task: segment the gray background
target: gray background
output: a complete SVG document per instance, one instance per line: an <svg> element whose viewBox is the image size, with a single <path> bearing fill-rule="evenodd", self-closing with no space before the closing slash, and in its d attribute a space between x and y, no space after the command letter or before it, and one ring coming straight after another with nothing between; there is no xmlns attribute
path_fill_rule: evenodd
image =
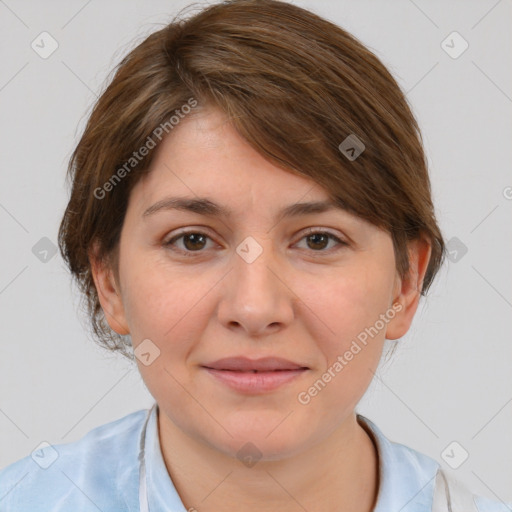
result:
<svg viewBox="0 0 512 512"><path fill-rule="evenodd" d="M390 363L383 364L358 410L376 423L387 436L435 458L478 493L494 499L512 501L512 392L510 326L512 304L511 237L512 177L510 172L512 129L511 31L512 7L510 0L452 1L301 1L295 2L345 27L376 52L406 91L422 130L430 165L435 202L441 227L452 252L427 300L423 302L409 334L399 342L398 351ZM69 195L64 180L67 161L84 127L86 116L109 71L130 48L168 21L187 1L37 1L0 0L0 170L1 174L0 205L1 260L0 271L0 468L28 454L43 440L54 444L74 441L93 428L153 403L134 366L124 359L103 352L89 338L78 313L79 302L59 254L44 253L45 236L55 245L58 226ZM30 46L42 31L48 31L60 46L51 56L44 60ZM443 449L456 440L470 456L458 469L451 469L442 456ZM448 55L440 44L455 30L470 44L457 59ZM448 39L452 52L461 50L460 40ZM450 454L456 460L463 449L457 446Z"/></svg>

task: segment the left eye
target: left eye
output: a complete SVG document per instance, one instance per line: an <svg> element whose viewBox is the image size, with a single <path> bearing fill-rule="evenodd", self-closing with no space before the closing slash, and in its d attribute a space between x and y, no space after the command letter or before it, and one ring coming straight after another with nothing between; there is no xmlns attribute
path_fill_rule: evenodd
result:
<svg viewBox="0 0 512 512"><path fill-rule="evenodd" d="M325 244L329 245L328 244L331 239L338 243L338 245L347 245L347 243L343 241L333 234L329 232L321 231L309 231L301 240L305 239L310 241L309 248L312 248L311 245L315 246L314 252L326 252L321 250L325 248ZM320 251L318 250L319 248L320 245Z"/></svg>
<svg viewBox="0 0 512 512"><path fill-rule="evenodd" d="M164 243L164 247L169 247L174 250L173 246L175 245L178 240L183 239L183 247L177 247L178 251L181 252L187 256L192 256L194 252L205 252L200 250L206 246L207 240L212 240L209 236L202 232L194 232L196 231L182 233L170 239ZM349 245L330 232L322 231L310 231L303 236L300 240L308 240L308 248L313 250L315 252L326 252L324 250L329 243L329 241L335 241L339 245L344 246Z"/></svg>

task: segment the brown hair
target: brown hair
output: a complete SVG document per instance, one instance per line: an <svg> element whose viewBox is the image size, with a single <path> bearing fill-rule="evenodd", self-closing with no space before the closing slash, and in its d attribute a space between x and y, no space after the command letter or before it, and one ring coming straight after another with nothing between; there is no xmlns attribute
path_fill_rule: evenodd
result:
<svg viewBox="0 0 512 512"><path fill-rule="evenodd" d="M88 255L93 242L98 242L100 258L110 262L117 273L119 238L132 186L148 171L154 151L127 169L127 161L133 164L134 152L154 139L159 126L170 132L170 119L194 99L200 107L213 106L227 114L236 130L254 149L280 167L310 178L325 188L333 199L349 211L388 231L393 239L398 273L405 277L409 267L407 241L423 235L432 242L432 253L421 292L426 293L444 258L444 242L435 218L426 161L418 125L399 86L379 59L353 36L338 26L302 8L279 0L231 0L209 6L189 18L176 17L170 24L153 33L121 60L110 83L96 103L80 140L69 162L68 177L72 183L71 196L59 228L59 248L85 299L94 334L103 345L126 353L123 339L108 327L98 300ZM340 144L354 134L365 145L364 151L356 158L340 149Z"/></svg>

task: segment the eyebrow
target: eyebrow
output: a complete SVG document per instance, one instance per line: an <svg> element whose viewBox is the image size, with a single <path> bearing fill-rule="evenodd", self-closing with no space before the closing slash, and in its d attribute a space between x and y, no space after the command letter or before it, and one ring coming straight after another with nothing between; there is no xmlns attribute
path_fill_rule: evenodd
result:
<svg viewBox="0 0 512 512"><path fill-rule="evenodd" d="M144 211L141 217L145 218L161 211L178 210L191 212L212 217L221 217L230 218L234 215L232 211L224 206L218 204L212 200L206 197L193 198L179 197L169 197L155 203ZM316 214L334 210L345 210L342 206L331 200L325 200L321 201L316 201L292 204L280 210L277 214L277 220L289 217L295 217L303 215Z"/></svg>

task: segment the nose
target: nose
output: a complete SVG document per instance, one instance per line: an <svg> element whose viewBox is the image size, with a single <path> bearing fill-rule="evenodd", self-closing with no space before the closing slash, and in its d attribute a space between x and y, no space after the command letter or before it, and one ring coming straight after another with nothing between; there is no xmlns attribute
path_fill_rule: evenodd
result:
<svg viewBox="0 0 512 512"><path fill-rule="evenodd" d="M290 324L294 316L296 298L288 284L284 264L277 259L273 250L271 241L249 236L247 244L242 243L233 255L231 270L223 281L218 312L219 321L228 329L244 331L247 336L256 337L277 332Z"/></svg>

